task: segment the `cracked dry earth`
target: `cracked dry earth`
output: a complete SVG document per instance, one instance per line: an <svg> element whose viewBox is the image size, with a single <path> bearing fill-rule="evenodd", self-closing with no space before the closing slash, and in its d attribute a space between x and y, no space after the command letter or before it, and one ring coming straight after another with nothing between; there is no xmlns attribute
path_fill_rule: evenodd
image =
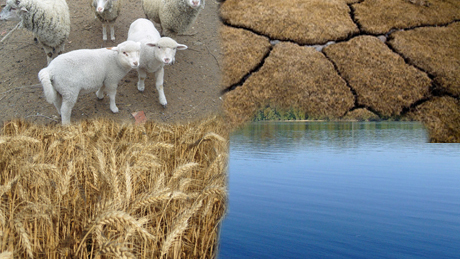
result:
<svg viewBox="0 0 460 259"><path fill-rule="evenodd" d="M223 25L220 31L223 56L222 89L225 93L223 106L232 123L238 125L253 118L256 112L268 105L282 108L295 107L305 113L309 119L359 119L363 117L381 119L413 119L422 121L431 132L442 136L437 141L460 142L460 0L329 0L255 1L247 0L227 0L219 7Z"/></svg>
<svg viewBox="0 0 460 259"><path fill-rule="evenodd" d="M200 13L196 21L184 36L176 36L175 41L189 46L187 50L177 51L175 64L165 67L165 93L168 103L167 108L163 108L159 102L153 74L148 74L145 92L137 91L137 73L134 69L120 82L117 93L116 102L120 112L114 115L109 108L109 100L107 96L102 100L98 100L95 94L80 95L72 111L71 122L100 117L108 118L120 122L135 122L132 113L143 110L148 120L159 122L171 123L197 120L219 111L221 106L220 91L220 51L218 29L220 22L218 15L219 2L207 1L205 7ZM6 41L0 44L0 123L17 118L22 118L31 122L45 124L60 124L60 117L53 105L46 102L37 75L40 69L47 65L45 53L39 45L34 42L32 33L24 29L15 31ZM66 44L65 52L85 48L97 48L114 46L126 40L130 24L138 18L145 18L140 0L123 0L123 8L115 24L115 42L102 40L102 25L95 17L88 1L67 1L69 7L71 20L71 31ZM18 23L13 21L0 21L1 38ZM1 0L1 5L6 2Z"/></svg>

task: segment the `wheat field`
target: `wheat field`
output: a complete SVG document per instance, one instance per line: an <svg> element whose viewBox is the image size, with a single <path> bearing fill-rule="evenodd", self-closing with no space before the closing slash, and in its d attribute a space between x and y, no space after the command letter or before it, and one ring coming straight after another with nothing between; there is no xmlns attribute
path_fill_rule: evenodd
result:
<svg viewBox="0 0 460 259"><path fill-rule="evenodd" d="M141 125L121 124L102 119L83 121L67 127L36 125L19 120L5 123L0 136L0 198L0 258L214 258L217 254L219 226L225 214L227 201L227 182L228 130L224 127L223 119L217 116L196 122L179 125L166 125L149 122Z"/></svg>

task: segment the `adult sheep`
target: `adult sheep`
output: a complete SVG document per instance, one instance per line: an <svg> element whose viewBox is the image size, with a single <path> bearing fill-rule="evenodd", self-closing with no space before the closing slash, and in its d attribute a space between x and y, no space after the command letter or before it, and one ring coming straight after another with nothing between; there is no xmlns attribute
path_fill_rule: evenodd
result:
<svg viewBox="0 0 460 259"><path fill-rule="evenodd" d="M47 67L40 70L38 76L43 88L46 99L49 103L53 103L61 116L62 124L70 124L71 111L77 100L79 93L83 94L95 91L98 98L103 99L105 90L109 96L110 100L110 108L113 113L117 113L119 111L115 103L115 97L119 81L133 68L137 68L139 61L139 57L141 46L140 42L126 41L113 48L91 49L85 49L75 50L61 55L54 59Z"/></svg>
<svg viewBox="0 0 460 259"><path fill-rule="evenodd" d="M106 28L108 24L110 28L111 38L112 41L115 41L114 24L119 15L121 10L122 0L91 0L92 2L91 6L92 6L96 16L102 23L103 33L103 41L107 41L107 33Z"/></svg>
<svg viewBox="0 0 460 259"><path fill-rule="evenodd" d="M50 63L57 49L57 55L61 54L64 50L65 44L70 32L70 20L69 9L65 0L7 0L6 5L0 14L0 20L13 20L20 21L19 26L33 32L34 35L41 44L47 56L47 62Z"/></svg>
<svg viewBox="0 0 460 259"><path fill-rule="evenodd" d="M145 87L144 82L147 76L147 72L155 73L156 82L156 86L159 96L159 101L165 108L167 101L164 92L163 84L164 76L164 66L169 65L174 63L176 50L183 50L187 49L187 45L180 44L168 37L161 37L151 21L140 18L133 22L130 26L128 33L128 40L139 42L142 44L141 49L139 68L137 68L138 74L138 82L137 86L139 91L144 91Z"/></svg>
<svg viewBox="0 0 460 259"><path fill-rule="evenodd" d="M143 9L147 18L159 24L161 28L161 35L172 35L183 34L191 25L196 19L199 13L205 6L205 0L142 0Z"/></svg>

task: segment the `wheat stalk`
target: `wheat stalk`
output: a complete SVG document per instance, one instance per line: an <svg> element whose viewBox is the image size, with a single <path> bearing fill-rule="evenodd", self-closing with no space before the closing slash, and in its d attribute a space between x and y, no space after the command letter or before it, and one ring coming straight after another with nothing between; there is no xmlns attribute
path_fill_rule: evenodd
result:
<svg viewBox="0 0 460 259"><path fill-rule="evenodd" d="M3 212L1 205L0 208L0 223L3 230L3 226L4 228L6 223L6 218L4 213Z"/></svg>
<svg viewBox="0 0 460 259"><path fill-rule="evenodd" d="M51 228L53 225L51 217L55 215L56 213L55 208L54 210L53 204L47 203L29 203L28 205L24 207L23 212L27 211L26 210L26 209L30 209L30 214L31 218L35 218L37 219L41 218L45 220ZM46 201L50 202L50 199L43 199ZM41 198L45 198L42 195Z"/></svg>
<svg viewBox="0 0 460 259"><path fill-rule="evenodd" d="M114 195L118 201L121 201L121 194L119 188L120 184L119 183L119 179L117 175L116 157L115 153L113 149L110 149L110 159L111 165L110 169L111 183Z"/></svg>

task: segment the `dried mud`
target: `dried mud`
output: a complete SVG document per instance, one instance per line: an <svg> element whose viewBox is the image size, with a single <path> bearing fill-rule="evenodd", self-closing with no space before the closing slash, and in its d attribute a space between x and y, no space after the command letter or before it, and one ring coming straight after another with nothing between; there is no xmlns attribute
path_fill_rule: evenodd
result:
<svg viewBox="0 0 460 259"><path fill-rule="evenodd" d="M222 74L225 92L224 103L225 111L231 123L237 126L252 119L257 110L265 109L267 102L278 108L289 105L289 101L299 108L298 100L302 99L302 103L315 103L314 99L330 100L312 111L304 105L299 112L305 113L305 118L314 119L360 119L364 118L379 119L413 119L409 114L425 103L440 97L449 97L458 101L452 105L460 111L458 89L459 85L458 72L460 68L460 46L458 42L458 26L460 18L460 6L458 1L430 0L426 1L410 0L391 0L387 1L365 0L341 0L324 2L312 0L294 0L285 8L278 5L276 1L269 0L258 2L247 0L226 0L219 9L226 31L237 30L245 30L245 40L240 37L228 37L222 39L222 46L233 46L225 51L225 60L244 60L246 53L241 52L242 47L253 50L248 52L250 57L255 50L267 48L254 40L249 47L246 38L264 38L270 42L271 46L268 54L256 54L255 59L261 61L255 67L250 60L252 69L235 68L232 62L224 62L222 70L234 72ZM349 93L353 95L354 103L346 112L340 115L331 107L349 97L331 95L329 89L342 86L334 85L316 88L314 97L305 95L309 90L311 83L302 86L289 84L294 81L307 82L313 78L316 85L328 84L321 69L310 68L315 74L297 73L283 67L292 65L289 58L285 59L275 67L268 68L267 60L271 58L278 45L289 41L292 49L297 49L300 57L304 49L312 49L325 55L325 60L334 68L332 73L345 81ZM440 125L434 125L434 120L422 120L428 129L449 127L449 120L456 120L455 116L435 121ZM447 113L446 106L431 106L435 115ZM309 67L315 66L315 58L311 55L300 62ZM267 82L279 80L276 78L284 78L284 88ZM456 136L460 135L460 129L444 130ZM265 78L260 78L260 71L264 71ZM240 82L234 83L235 78L241 78ZM319 4L323 7L321 11L317 11ZM456 139L445 135L448 140ZM432 141L442 141L438 137ZM240 74L244 71L249 71L244 75Z"/></svg>

